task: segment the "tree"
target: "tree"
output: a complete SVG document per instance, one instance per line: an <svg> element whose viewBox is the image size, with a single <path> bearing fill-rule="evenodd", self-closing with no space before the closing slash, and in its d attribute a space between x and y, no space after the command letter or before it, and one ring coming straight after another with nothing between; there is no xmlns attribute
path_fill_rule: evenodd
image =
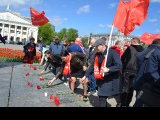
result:
<svg viewBox="0 0 160 120"><path fill-rule="evenodd" d="M44 43L48 45L53 41L53 36L54 36L58 33L55 32L55 28L52 24L48 23L44 25L39 27L38 30L38 41L42 43Z"/></svg>
<svg viewBox="0 0 160 120"><path fill-rule="evenodd" d="M84 37L80 38L82 39L83 46L86 48L88 48L89 44L88 46L89 37Z"/></svg>
<svg viewBox="0 0 160 120"><path fill-rule="evenodd" d="M64 28L58 33L58 35L61 41L62 40L67 39L67 30L68 29Z"/></svg>
<svg viewBox="0 0 160 120"><path fill-rule="evenodd" d="M67 35L67 40L69 43L71 39L76 39L78 36L78 30L71 28L69 30L68 28Z"/></svg>

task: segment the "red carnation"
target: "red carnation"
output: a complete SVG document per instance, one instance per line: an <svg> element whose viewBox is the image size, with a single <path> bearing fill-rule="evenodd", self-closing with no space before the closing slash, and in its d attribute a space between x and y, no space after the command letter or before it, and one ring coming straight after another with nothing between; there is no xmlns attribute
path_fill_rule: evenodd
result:
<svg viewBox="0 0 160 120"><path fill-rule="evenodd" d="M30 83L30 87L33 87L32 83L31 85Z"/></svg>
<svg viewBox="0 0 160 120"><path fill-rule="evenodd" d="M44 81L44 78L42 77L39 78L40 81Z"/></svg>
<svg viewBox="0 0 160 120"><path fill-rule="evenodd" d="M42 88L41 87L40 85L37 85L37 88L38 90Z"/></svg>
<svg viewBox="0 0 160 120"><path fill-rule="evenodd" d="M50 97L50 99L53 99L54 98L51 94Z"/></svg>
<svg viewBox="0 0 160 120"><path fill-rule="evenodd" d="M54 98L54 104L57 106L59 106L60 102L59 98L57 96L55 97Z"/></svg>
<svg viewBox="0 0 160 120"><path fill-rule="evenodd" d="M32 83L29 82L26 84L30 85Z"/></svg>
<svg viewBox="0 0 160 120"><path fill-rule="evenodd" d="M26 73L26 76L29 76L29 73Z"/></svg>
<svg viewBox="0 0 160 120"><path fill-rule="evenodd" d="M36 70L36 67L34 65L33 69Z"/></svg>

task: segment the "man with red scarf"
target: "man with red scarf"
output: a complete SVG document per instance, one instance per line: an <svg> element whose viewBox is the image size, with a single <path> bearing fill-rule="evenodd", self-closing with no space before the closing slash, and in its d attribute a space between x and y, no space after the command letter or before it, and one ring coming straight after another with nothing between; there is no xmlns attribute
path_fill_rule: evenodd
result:
<svg viewBox="0 0 160 120"><path fill-rule="evenodd" d="M104 67L105 61L105 56L107 52L107 48L106 43L104 40L105 39L97 39L95 43L92 45L97 48L96 49L97 53L95 55L94 61L93 61L88 69L85 74L83 78L81 79L82 81L86 79L86 77L88 77L90 73L94 71L94 76L97 81L98 94L99 100L99 107L107 107L107 98L111 96L117 95L119 91L119 72L122 68L122 63L120 57L116 51L112 49L109 49L108 53L107 62L106 60L106 64ZM104 72L104 77L103 75Z"/></svg>

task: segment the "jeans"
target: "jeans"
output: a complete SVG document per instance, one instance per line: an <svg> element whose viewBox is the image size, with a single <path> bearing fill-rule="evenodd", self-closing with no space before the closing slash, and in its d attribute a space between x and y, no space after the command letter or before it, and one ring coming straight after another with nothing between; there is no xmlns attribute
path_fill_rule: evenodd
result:
<svg viewBox="0 0 160 120"><path fill-rule="evenodd" d="M88 76L88 80L90 80L90 82L88 82L88 87L89 85L88 89L88 92L96 92L96 79L94 77L94 73L92 73Z"/></svg>

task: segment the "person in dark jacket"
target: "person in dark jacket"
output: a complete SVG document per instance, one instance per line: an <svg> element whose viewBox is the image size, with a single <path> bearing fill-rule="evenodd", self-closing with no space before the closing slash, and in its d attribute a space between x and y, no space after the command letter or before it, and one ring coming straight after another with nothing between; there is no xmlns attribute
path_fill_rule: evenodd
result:
<svg viewBox="0 0 160 120"><path fill-rule="evenodd" d="M75 87L76 78L81 78L83 77L85 72L83 71L86 71L87 67L86 66L87 61L86 57L83 53L75 52L70 53L66 50L63 50L60 55L62 59L63 62L61 68L58 72L53 79L48 82L48 85L50 85L57 79L59 75L63 74L64 75L68 75L66 74L70 75L70 79L71 85L70 87L72 91L73 94ZM84 101L88 100L87 93L87 87L86 80L82 81L84 82L78 81L81 83L82 83L84 91L84 95L83 99Z"/></svg>
<svg viewBox="0 0 160 120"><path fill-rule="evenodd" d="M85 80L90 74L90 73L94 71L94 76L97 81L98 94L99 98L99 107L107 107L107 98L114 95L118 94L119 90L119 72L122 68L122 65L120 57L116 51L112 49L109 49L108 54L107 61L106 61L105 61L105 56L107 52L107 48L106 43L103 39L97 39L93 46L97 47L96 48L97 53L95 55L94 61L93 61L82 79L83 80ZM106 62L106 65L105 64L105 62ZM103 75L104 72L104 77ZM104 64L105 66L104 68Z"/></svg>
<svg viewBox="0 0 160 120"><path fill-rule="evenodd" d="M2 37L1 33L2 29L0 29L0 39L5 45L6 42L4 38Z"/></svg>
<svg viewBox="0 0 160 120"><path fill-rule="evenodd" d="M86 53L86 57L88 55L87 59L88 61L89 66L94 60L96 52L97 52L95 47L92 45L95 43L96 39L94 38L93 37L90 41L90 46L87 51ZM96 95L97 94L96 89L96 79L94 77L94 72L92 72L88 77L89 82L88 83L88 94Z"/></svg>
<svg viewBox="0 0 160 120"><path fill-rule="evenodd" d="M30 42L24 46L23 46L25 54L24 58L25 57L29 58L28 59L27 63L32 64L33 64L34 60L34 58L36 55L36 44L34 43L35 39L36 38L31 37L30 40Z"/></svg>
<svg viewBox="0 0 160 120"><path fill-rule="evenodd" d="M148 48L141 52L138 56L138 70L135 82L134 83L134 90L136 90L136 94L138 94L135 96L138 96L140 92L138 91L141 91L144 84L145 83L147 83L151 85L156 85L160 90L160 39L154 39L151 45L148 46ZM133 106L134 107L143 107L145 104L139 101L139 98L136 98L136 100ZM145 58L146 60L146 55L151 51L153 50L154 48L154 51L148 58L146 62ZM155 102L157 101L152 101Z"/></svg>
<svg viewBox="0 0 160 120"><path fill-rule="evenodd" d="M133 89L133 83L135 79L137 72L138 67L137 66L137 58L138 54L144 50L144 48L140 45L140 41L139 38L135 37L131 39L131 46L128 47L123 54L121 58L123 66L122 73L122 87L121 102L121 106L129 107L129 105L132 100L134 90Z"/></svg>
<svg viewBox="0 0 160 120"><path fill-rule="evenodd" d="M46 58L47 56L47 61L44 67L44 71L43 69L40 73L41 75L46 71L49 66L50 64L53 69L51 69L51 71L55 76L59 71L60 69L62 64L62 60L60 56L59 55L55 55L53 54L48 50L47 50L44 52L45 56ZM62 78L62 75L61 73L58 77L61 81Z"/></svg>

